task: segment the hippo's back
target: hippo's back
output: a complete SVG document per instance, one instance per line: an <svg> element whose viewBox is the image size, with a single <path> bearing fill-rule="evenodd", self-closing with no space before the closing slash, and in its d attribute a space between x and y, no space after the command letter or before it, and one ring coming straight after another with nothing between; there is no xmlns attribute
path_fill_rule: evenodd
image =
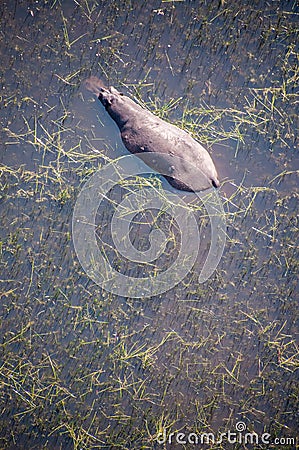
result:
<svg viewBox="0 0 299 450"><path fill-rule="evenodd" d="M159 153L165 154L169 163L169 176L178 182L173 181L167 177L173 186L180 189L200 191L212 187L218 187L219 183L217 173L212 160L207 150L187 133L176 126L166 122L147 112L142 118L131 118L121 130L121 137L126 147L130 152L135 153L150 152L154 154ZM171 165L172 157L174 162ZM159 166L154 168L159 170ZM187 188L192 185L192 189Z"/></svg>

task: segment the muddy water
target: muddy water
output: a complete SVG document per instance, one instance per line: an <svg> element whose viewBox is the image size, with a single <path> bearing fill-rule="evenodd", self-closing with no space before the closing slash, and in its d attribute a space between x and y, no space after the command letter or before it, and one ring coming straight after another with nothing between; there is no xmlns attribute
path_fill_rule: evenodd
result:
<svg viewBox="0 0 299 450"><path fill-rule="evenodd" d="M248 430L272 435L270 441L260 448L293 448L298 426L297 386L298 370L297 256L296 252L298 141L298 8L295 1L252 2L150 1L80 1L18 1L1 3L1 198L1 415L1 448L16 449L129 448L164 448L157 439L159 433L213 433L216 439L220 432L236 431L236 424L243 421ZM134 299L109 293L89 279L78 261L72 241L72 213L83 183L102 165L126 153L115 126L100 104L81 88L81 81L92 73L137 99L156 113L193 133L210 150L222 179L221 196L227 216L227 239L225 251L215 273L205 284L198 284L198 273L206 257L211 237L208 220L198 212L201 233L200 252L195 265L181 283L158 296ZM143 277L154 267L125 261L113 252L109 229L115 201L123 198L123 192L115 190L99 209L97 217L98 232L115 267L130 276ZM153 223L174 237L176 225L168 215L154 219L154 212L137 215L130 234L138 250L148 250L148 236ZM174 434L166 448L240 448L242 444L228 441L217 446L177 442ZM176 258L179 244L170 239L157 268L162 271ZM160 187L161 177L151 181Z"/></svg>

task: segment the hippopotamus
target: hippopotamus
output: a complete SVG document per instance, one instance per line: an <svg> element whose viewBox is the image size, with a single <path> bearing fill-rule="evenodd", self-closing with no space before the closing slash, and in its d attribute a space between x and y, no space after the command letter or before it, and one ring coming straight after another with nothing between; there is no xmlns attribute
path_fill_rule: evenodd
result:
<svg viewBox="0 0 299 450"><path fill-rule="evenodd" d="M185 131L172 124L161 119L129 98L112 86L106 87L99 78L93 76L84 81L86 88L97 96L111 117L116 123L120 131L122 140L126 148L132 153L140 157L145 153L153 154L153 159L146 157L146 164L163 174L167 180L174 188L185 191L201 191L213 187L217 189L220 185L217 172L211 157L205 148ZM159 154L159 158L155 159L155 154Z"/></svg>

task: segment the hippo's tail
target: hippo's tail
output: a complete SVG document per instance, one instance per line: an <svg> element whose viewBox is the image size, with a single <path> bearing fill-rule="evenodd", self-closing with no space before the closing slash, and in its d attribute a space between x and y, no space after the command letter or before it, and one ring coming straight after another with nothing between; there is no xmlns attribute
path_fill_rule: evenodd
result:
<svg viewBox="0 0 299 450"><path fill-rule="evenodd" d="M84 81L84 85L86 89L98 96L103 90L107 90L107 88L101 80L95 76L91 76Z"/></svg>
<svg viewBox="0 0 299 450"><path fill-rule="evenodd" d="M220 187L220 183L218 179L219 178L215 178L213 179L212 180L212 184L215 188L219 188Z"/></svg>

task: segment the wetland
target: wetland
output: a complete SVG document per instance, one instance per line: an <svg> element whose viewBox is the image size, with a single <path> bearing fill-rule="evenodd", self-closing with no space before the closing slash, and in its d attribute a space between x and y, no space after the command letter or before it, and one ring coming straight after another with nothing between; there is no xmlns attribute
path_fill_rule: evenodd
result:
<svg viewBox="0 0 299 450"><path fill-rule="evenodd" d="M252 1L68 0L17 0L0 2L1 108L0 193L1 213L0 250L1 259L0 300L0 449L125 449L293 449L298 447L298 246L298 162L299 4L294 0ZM106 164L128 153L113 123L97 100L82 88L82 81L93 74L125 93L158 116L183 128L210 150L221 179L220 193L227 223L226 247L215 272L205 283L198 284L198 270L207 254L211 233L207 217L197 210L201 236L199 260L180 283L158 296L134 298L110 293L90 279L79 263L72 240L72 218L77 198L86 181ZM113 192L100 206L96 223L118 268L127 274L141 277L150 270L154 277L156 268L145 264L126 264L112 252L109 228L115 204L126 191L150 184L160 191L164 185L161 177L137 177ZM171 236L157 270L164 270L177 255L176 226L167 214L155 218L153 212L140 212L132 226L137 248L145 251L151 221ZM212 442L198 446L191 442L158 441L172 433L224 433L242 422L250 432L271 434L270 443Z"/></svg>

